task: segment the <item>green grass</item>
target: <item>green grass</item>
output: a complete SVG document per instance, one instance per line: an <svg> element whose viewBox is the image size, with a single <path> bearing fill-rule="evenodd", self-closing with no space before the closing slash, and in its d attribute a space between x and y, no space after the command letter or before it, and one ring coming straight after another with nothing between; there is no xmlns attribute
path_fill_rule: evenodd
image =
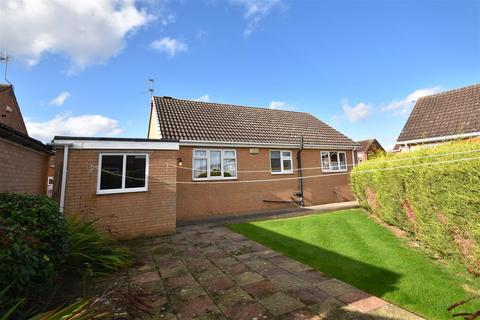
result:
<svg viewBox="0 0 480 320"><path fill-rule="evenodd" d="M433 260L419 250L409 247L404 239L399 239L388 230L371 220L363 210L355 209L343 211L295 218L229 225L230 229L327 274L429 319L451 319L451 314L445 311L450 305L471 295L462 288L466 285L480 291L480 281L468 275L460 265ZM480 309L480 303L476 302L460 307L456 311L472 311Z"/></svg>

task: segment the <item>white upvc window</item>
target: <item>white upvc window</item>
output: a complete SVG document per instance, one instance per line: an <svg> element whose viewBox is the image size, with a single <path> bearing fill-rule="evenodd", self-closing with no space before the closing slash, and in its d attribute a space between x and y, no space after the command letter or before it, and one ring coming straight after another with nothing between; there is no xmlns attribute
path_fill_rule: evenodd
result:
<svg viewBox="0 0 480 320"><path fill-rule="evenodd" d="M237 168L236 149L193 149L193 161L192 180L220 180L237 179Z"/></svg>
<svg viewBox="0 0 480 320"><path fill-rule="evenodd" d="M144 153L101 153L99 156L99 160L97 184L97 194L126 193L148 191L148 181L149 155Z"/></svg>
<svg viewBox="0 0 480 320"><path fill-rule="evenodd" d="M292 152L288 150L270 150L270 165L272 174L289 174L293 173L293 167Z"/></svg>
<svg viewBox="0 0 480 320"><path fill-rule="evenodd" d="M321 166L323 172L340 172L347 171L348 166L347 163L346 152L340 151L321 151Z"/></svg>

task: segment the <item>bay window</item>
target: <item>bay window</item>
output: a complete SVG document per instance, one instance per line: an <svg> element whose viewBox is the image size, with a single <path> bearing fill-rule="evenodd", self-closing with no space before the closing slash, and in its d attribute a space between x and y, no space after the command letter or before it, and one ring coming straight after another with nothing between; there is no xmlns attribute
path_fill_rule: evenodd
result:
<svg viewBox="0 0 480 320"><path fill-rule="evenodd" d="M99 157L97 193L102 194L113 193L132 192L147 191L148 169L148 154L119 154L100 154Z"/></svg>
<svg viewBox="0 0 480 320"><path fill-rule="evenodd" d="M208 149L193 149L193 170L192 174L193 180L201 180L230 179L235 179L237 170L236 167L236 150Z"/></svg>
<svg viewBox="0 0 480 320"><path fill-rule="evenodd" d="M338 172L347 171L347 167L346 152L340 151L321 151L321 166L323 172Z"/></svg>

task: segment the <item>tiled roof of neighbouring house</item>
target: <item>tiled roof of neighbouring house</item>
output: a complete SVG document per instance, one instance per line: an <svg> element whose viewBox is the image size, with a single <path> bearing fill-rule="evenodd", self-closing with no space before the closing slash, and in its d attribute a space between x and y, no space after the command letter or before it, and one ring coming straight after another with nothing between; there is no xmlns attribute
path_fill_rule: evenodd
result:
<svg viewBox="0 0 480 320"><path fill-rule="evenodd" d="M154 97L153 101L158 116L161 138L178 140L220 142L236 142L270 144L299 144L302 135L304 138L304 144L314 146L360 146L344 135L308 113L279 110L223 104L176 99L168 97Z"/></svg>
<svg viewBox="0 0 480 320"><path fill-rule="evenodd" d="M480 84L470 86L420 98L416 103L397 141L401 142L406 141L419 139L441 137L453 135L480 132Z"/></svg>

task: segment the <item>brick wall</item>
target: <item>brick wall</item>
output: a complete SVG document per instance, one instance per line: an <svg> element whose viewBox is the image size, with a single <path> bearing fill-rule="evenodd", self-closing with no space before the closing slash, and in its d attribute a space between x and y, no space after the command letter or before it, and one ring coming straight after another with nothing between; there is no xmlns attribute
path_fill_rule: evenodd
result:
<svg viewBox="0 0 480 320"><path fill-rule="evenodd" d="M237 166L239 171L245 170L268 171L259 173L238 172L238 181L265 179L271 179L296 178L291 180L282 181L247 183L229 183L196 181L192 183L192 170L177 169L177 178L179 182L188 182L188 184L177 184L177 220L188 220L221 215L230 215L234 213L245 213L263 211L296 206L290 203L281 203L267 202L263 200L272 200L289 201L292 193L298 190L297 170L292 174L270 174L270 162L269 149L259 149L259 154L250 154L249 148L235 148L237 152ZM305 205L312 205L353 200L349 185L348 174L342 175L323 174L320 169L303 171L304 177L316 175L322 175L322 177L304 179L304 185ZM302 167L320 167L320 150L313 150L307 149L302 152ZM180 147L179 155L182 159L184 168L191 168L193 147ZM346 152L350 172L352 161L352 150L341 150ZM297 157L297 150L292 150L294 168L298 168Z"/></svg>
<svg viewBox="0 0 480 320"><path fill-rule="evenodd" d="M106 150L84 150L74 149L69 151L68 169L64 211L66 215L79 214L86 217L99 219L99 225L112 232L115 237L124 239L174 233L176 222L175 214L176 210L176 170L172 165L176 164L177 151L141 151L149 154L149 172L148 191L142 192L96 195L99 153L110 152ZM54 196L58 201L61 182L61 173L63 165L63 149L58 148L56 153L54 192ZM115 149L114 153L123 152Z"/></svg>
<svg viewBox="0 0 480 320"><path fill-rule="evenodd" d="M24 123L22 115L13 91L12 87L8 87L0 88L0 123L4 124L24 134L28 134Z"/></svg>
<svg viewBox="0 0 480 320"><path fill-rule="evenodd" d="M50 155L37 151L31 149L0 138L0 192L28 193L29 194L46 194L47 182L47 172Z"/></svg>

